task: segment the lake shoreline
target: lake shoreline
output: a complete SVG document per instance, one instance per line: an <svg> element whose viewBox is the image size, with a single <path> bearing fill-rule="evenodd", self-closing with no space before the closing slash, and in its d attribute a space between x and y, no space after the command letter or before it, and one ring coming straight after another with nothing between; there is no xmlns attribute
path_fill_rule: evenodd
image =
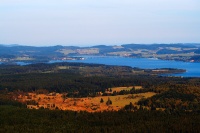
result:
<svg viewBox="0 0 200 133"><path fill-rule="evenodd" d="M52 60L41 62L31 61L23 61L4 63L0 63L0 65L26 65L40 63L50 63L69 62L76 62L94 64L114 65L117 66L128 66L133 68L148 69L166 69L175 69L179 71L173 71L173 73L168 73L169 76L194 77L200 77L200 72L198 68L200 68L200 63L189 62L185 62L172 60L163 60L156 58L135 58L131 57L113 56L92 56L86 55L84 56L73 56L69 59L71 60Z"/></svg>

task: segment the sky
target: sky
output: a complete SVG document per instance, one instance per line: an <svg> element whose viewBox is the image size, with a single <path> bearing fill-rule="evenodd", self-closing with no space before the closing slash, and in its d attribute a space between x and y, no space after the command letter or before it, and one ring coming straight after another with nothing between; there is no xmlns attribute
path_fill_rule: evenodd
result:
<svg viewBox="0 0 200 133"><path fill-rule="evenodd" d="M55 45L76 46L107 45L115 45L135 43L151 44L154 43L200 43L200 0L0 0L0 44L17 44L35 46L50 46Z"/></svg>

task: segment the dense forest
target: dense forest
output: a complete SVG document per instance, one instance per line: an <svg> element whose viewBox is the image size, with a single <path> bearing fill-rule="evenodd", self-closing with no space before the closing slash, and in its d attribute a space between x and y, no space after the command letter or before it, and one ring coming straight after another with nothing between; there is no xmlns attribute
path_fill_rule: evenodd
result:
<svg viewBox="0 0 200 133"><path fill-rule="evenodd" d="M9 91L16 91L18 90L27 92L34 91L41 89L45 89L51 92L53 91L58 92L68 92L79 91L80 97L84 95L85 96L92 92L97 92L101 91L104 92L106 88L121 86L127 86L140 85L145 87L143 88L151 88L151 86L160 86L160 84L168 84L168 82L175 84L178 82L186 82L191 80L189 79L183 79L179 77L170 78L158 76L159 73L155 73L148 69L143 69L127 67L111 66L91 64L77 63L63 63L47 64L41 63L39 64L33 64L25 66L10 65L12 66L2 65L0 67L0 90L6 89ZM167 69L172 72L181 71L183 70ZM151 74L156 75L151 77ZM134 74L136 70L138 73Z"/></svg>
<svg viewBox="0 0 200 133"><path fill-rule="evenodd" d="M90 64L91 65L72 63L73 64L58 63L56 64L36 64L25 66L18 66L14 65L8 66L0 65L0 132L103 132L101 133L112 132L199 132L200 128L200 78L195 78L167 77L156 75L151 75L147 74L143 75L136 75L132 72L132 68L126 67L120 67L100 65ZM25 105L14 100L12 96L24 92L34 92L39 93L52 92L67 93L69 97L80 97L95 96L99 91L104 92L107 88L123 86L136 86L143 86L143 90L135 90L134 88L129 91L122 91L114 94L117 95L132 94L144 92L155 92L157 94L150 98L142 99L138 102L139 108L134 108L131 103L127 105L119 111L109 111L90 113L81 111L79 112L73 111L51 110L46 109L32 110L27 109Z"/></svg>
<svg viewBox="0 0 200 133"><path fill-rule="evenodd" d="M116 112L101 112L97 113L77 112L70 111L52 110L43 109L35 110L30 110L25 108L13 106L5 106L0 105L0 132L62 132L95 132L99 133L122 132L168 132L199 132L200 128L200 116L199 112L181 112L153 111L143 110L141 109L134 112L124 111L123 110Z"/></svg>

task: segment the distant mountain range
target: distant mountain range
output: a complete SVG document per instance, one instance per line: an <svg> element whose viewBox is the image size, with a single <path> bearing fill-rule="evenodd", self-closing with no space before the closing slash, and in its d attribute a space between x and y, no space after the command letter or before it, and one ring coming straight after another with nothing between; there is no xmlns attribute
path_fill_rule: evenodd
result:
<svg viewBox="0 0 200 133"><path fill-rule="evenodd" d="M6 45L0 44L0 62L24 61L32 61L41 62L56 59L69 59L69 57L87 55L110 56L123 56L135 58L156 58L166 60L177 60L181 61L200 62L200 44L194 43L185 43L183 44L180 43L176 44L147 44L149 45L141 44L127 44L110 46L104 45L100 45L88 47L68 46L63 46L59 45L55 46L40 47L28 46L23 46L15 44L11 45Z"/></svg>

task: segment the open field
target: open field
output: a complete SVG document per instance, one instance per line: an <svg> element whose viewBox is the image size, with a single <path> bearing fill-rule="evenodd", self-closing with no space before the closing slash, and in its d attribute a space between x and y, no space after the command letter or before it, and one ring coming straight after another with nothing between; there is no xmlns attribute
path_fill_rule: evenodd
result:
<svg viewBox="0 0 200 133"><path fill-rule="evenodd" d="M26 57L18 57L14 60L23 61L29 61L34 60L34 58Z"/></svg>
<svg viewBox="0 0 200 133"><path fill-rule="evenodd" d="M73 53L77 53L73 50L67 49L62 49L57 52L59 52L65 54L63 55L67 55Z"/></svg>
<svg viewBox="0 0 200 133"><path fill-rule="evenodd" d="M111 88L113 93L115 90L116 92L120 92L122 90L129 91L134 87L132 86L130 87L115 87Z"/></svg>
<svg viewBox="0 0 200 133"><path fill-rule="evenodd" d="M43 94L29 93L25 96L18 96L18 98L17 100L24 103L27 103L27 107L33 109L33 108L37 109L42 108L56 109L65 110L82 111L93 112L110 111L115 110L115 111L119 110L125 106L126 105L130 104L131 101L133 105L137 106L136 103L142 98L147 98L152 96L156 94L157 93L150 92L146 92L148 93L132 94L125 95L109 96L90 97L80 98L71 98L65 97L64 98L65 94L61 94L57 93L53 94L52 93L48 94ZM106 103L108 100L109 98L112 102L112 104L108 105ZM101 101L101 98L103 102L99 102Z"/></svg>
<svg viewBox="0 0 200 133"><path fill-rule="evenodd" d="M115 92L119 92L123 90L125 91L129 91L134 88L137 90L138 89L142 89L142 86L130 86L128 87L115 87L111 88L112 92L117 91Z"/></svg>

